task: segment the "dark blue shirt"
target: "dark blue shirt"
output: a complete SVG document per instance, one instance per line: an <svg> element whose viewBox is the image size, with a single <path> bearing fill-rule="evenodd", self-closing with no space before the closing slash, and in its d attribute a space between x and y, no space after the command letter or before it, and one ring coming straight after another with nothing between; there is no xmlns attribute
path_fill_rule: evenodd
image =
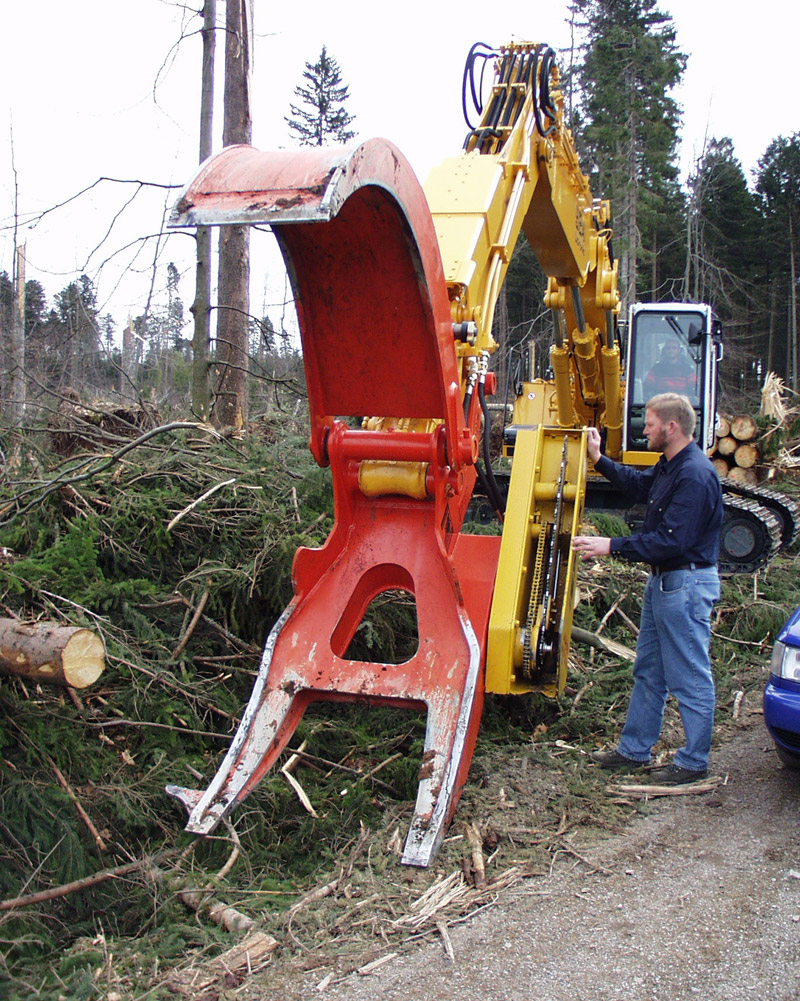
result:
<svg viewBox="0 0 800 1001"><path fill-rule="evenodd" d="M686 563L717 564L722 519L722 493L718 476L711 462L693 440L668 461L662 454L656 465L645 470L639 470L619 464L602 455L594 467L611 482L632 497L634 503L646 502L646 511L641 531L628 537L611 538L611 552L632 561L639 561L665 568Z"/></svg>

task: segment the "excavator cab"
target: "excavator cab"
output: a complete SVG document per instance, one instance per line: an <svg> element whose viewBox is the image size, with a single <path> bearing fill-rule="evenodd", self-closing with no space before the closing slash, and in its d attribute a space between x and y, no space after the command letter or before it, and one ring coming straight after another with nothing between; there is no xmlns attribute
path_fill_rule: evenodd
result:
<svg viewBox="0 0 800 1001"><path fill-rule="evenodd" d="M696 438L702 449L713 447L717 397L717 370L723 354L722 329L711 308L704 304L634 304L629 310L625 419L623 431L623 462L634 465L649 465L657 459L657 453L648 452L644 429L646 403L653 396L667 391L688 396L697 414Z"/></svg>

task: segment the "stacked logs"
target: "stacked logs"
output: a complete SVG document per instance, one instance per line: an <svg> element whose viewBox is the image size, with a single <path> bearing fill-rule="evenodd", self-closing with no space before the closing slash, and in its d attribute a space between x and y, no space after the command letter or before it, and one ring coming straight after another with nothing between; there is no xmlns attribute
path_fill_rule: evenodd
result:
<svg viewBox="0 0 800 1001"><path fill-rule="evenodd" d="M739 483L753 486L758 482L757 467L761 456L755 440L758 433L758 428L754 419L747 414L733 417L718 416L715 447L711 454L711 459L720 477L727 477Z"/></svg>

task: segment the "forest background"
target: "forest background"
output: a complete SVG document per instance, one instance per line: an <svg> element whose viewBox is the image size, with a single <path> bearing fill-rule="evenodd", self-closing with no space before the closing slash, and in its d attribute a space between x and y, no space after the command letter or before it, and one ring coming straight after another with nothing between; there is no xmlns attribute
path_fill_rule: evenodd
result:
<svg viewBox="0 0 800 1001"><path fill-rule="evenodd" d="M399 866L393 847L414 793L425 720L404 713L310 712L298 731L286 769L268 777L226 830L196 845L183 833L184 813L164 795L165 784L199 784L211 774L247 699L265 635L291 597L290 564L298 545L320 545L332 525L331 484L309 455L303 370L289 291L275 308L251 310L245 317L245 364L233 367L221 357L210 330L206 366L211 415L194 407L197 377L188 299L195 296L191 271L161 255L157 233L143 241L154 261L140 305L123 331L99 303L97 275L77 271L51 300L40 281L0 272L2 475L0 482L0 597L4 615L85 625L103 636L108 667L99 684L79 694L0 679L0 990L12 998L170 997L222 947L227 933L189 914L187 889L232 905L309 963L335 937L343 970L381 952L398 923L375 921L365 933L360 905L388 892L387 914L440 876L442 868L411 875ZM764 376L772 370L798 391L796 240L800 221L800 134L788 130L767 144L750 184L729 137L709 137L685 184L677 167L682 115L673 95L687 66L672 23L653 0L576 0L568 10L575 45L560 54L573 129L593 190L614 202L615 244L626 301L710 301L726 326L722 395L727 409L757 410ZM548 845L591 818L619 822L573 745L601 743L619 723L627 666L610 656L574 653L567 698L558 705L535 701L521 711L489 703L474 771L479 777L460 814L481 823L484 785L503 772L503 748L523 749L543 799L537 807ZM793 566L777 564L759 580L727 581L714 626L722 725L759 685L766 650L795 599ZM542 304L543 278L524 242L516 252L497 315L495 367L508 367L523 343L534 343L543 361L552 335ZM642 577L621 565L610 580L583 579L579 624L632 645ZM287 119L322 111L320 93L334 96L323 138L360 126L347 115L347 69L324 51L311 53ZM353 656L389 661L405 659L415 626L408 607L387 602L359 631ZM231 367L244 374L239 423L221 419L215 401ZM503 826L495 817L484 838L496 841L495 873L509 857ZM304 892L324 887L332 909L308 909ZM301 768L308 809L287 775ZM450 845L437 866L453 866L459 847ZM19 219L3 233L21 249ZM83 878L86 887L61 895L58 888ZM12 903L38 891L33 904Z"/></svg>

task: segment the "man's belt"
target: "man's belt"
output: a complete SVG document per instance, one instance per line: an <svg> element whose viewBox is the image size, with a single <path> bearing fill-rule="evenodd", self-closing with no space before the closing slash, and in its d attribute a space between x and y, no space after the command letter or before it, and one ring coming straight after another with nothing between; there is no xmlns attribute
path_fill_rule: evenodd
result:
<svg viewBox="0 0 800 1001"><path fill-rule="evenodd" d="M654 576L658 576L664 573L675 570L692 570L705 569L715 566L717 564L700 562L686 562L675 565L655 565L651 566L651 572Z"/></svg>

